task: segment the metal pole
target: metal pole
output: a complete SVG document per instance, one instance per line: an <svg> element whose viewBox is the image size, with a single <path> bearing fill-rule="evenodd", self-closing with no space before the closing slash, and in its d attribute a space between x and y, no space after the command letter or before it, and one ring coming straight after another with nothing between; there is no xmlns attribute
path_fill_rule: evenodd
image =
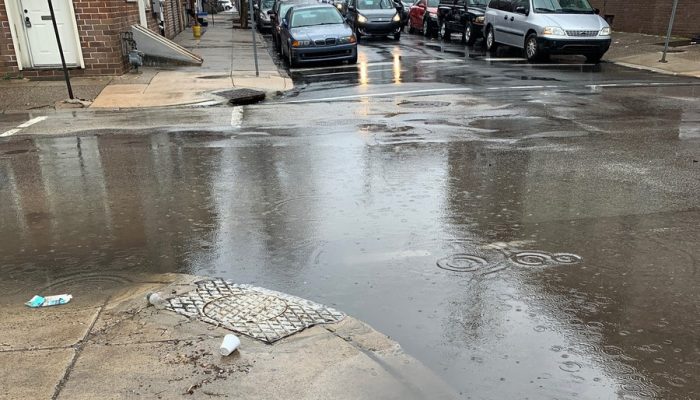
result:
<svg viewBox="0 0 700 400"><path fill-rule="evenodd" d="M47 0L52 21L55 35L62 64L62 66L69 96L70 100L74 99L74 97L70 81L69 73L67 67L64 56L58 28L53 7L51 0Z"/></svg>
<svg viewBox="0 0 700 400"><path fill-rule="evenodd" d="M662 59L658 62L667 63L666 56L668 50L670 38L671 34L677 9L678 0L674 0L672 11L669 23L666 37L664 50L663 52Z"/></svg>
<svg viewBox="0 0 700 400"><path fill-rule="evenodd" d="M252 0L248 0L249 12L251 23L251 28L253 43L254 59L255 63L256 77L260 76L259 75L259 71L257 51L256 34L256 26L254 17L253 12L253 5Z"/></svg>

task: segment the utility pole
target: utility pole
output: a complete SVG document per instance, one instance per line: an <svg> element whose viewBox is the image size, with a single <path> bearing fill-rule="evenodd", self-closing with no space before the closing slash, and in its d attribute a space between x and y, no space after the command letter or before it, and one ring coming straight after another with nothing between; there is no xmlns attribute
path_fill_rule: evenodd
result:
<svg viewBox="0 0 700 400"><path fill-rule="evenodd" d="M662 58L659 62L663 63L667 63L666 57L669 45L670 38L672 33L672 30L677 9L678 0L674 0L672 11L668 27Z"/></svg>
<svg viewBox="0 0 700 400"><path fill-rule="evenodd" d="M69 96L72 101L74 98L72 87L70 82L70 78L63 51L58 28L52 3L52 0L47 0L52 21L53 25L59 53L61 60L63 70Z"/></svg>

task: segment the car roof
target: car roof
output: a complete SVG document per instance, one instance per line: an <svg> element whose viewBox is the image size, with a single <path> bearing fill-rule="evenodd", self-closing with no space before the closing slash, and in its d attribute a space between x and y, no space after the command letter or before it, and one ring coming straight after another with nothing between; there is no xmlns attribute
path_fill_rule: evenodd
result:
<svg viewBox="0 0 700 400"><path fill-rule="evenodd" d="M295 6L294 9L295 11L299 10L312 9L316 8L317 9L329 8L331 9L338 10L333 5L327 4L321 4L323 3L315 4L312 3L308 4L304 4L300 6Z"/></svg>

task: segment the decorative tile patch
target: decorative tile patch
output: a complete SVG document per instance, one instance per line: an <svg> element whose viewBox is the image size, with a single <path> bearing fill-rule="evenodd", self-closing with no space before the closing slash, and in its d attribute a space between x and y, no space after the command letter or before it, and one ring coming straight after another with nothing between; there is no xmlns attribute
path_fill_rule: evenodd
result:
<svg viewBox="0 0 700 400"><path fill-rule="evenodd" d="M344 318L344 314L329 307L293 296L270 290L249 285L237 284L227 280L217 278L196 282L197 288L190 292L167 300L166 309L189 317L195 317L205 322L216 325L267 343L272 343L317 324L338 322Z"/></svg>

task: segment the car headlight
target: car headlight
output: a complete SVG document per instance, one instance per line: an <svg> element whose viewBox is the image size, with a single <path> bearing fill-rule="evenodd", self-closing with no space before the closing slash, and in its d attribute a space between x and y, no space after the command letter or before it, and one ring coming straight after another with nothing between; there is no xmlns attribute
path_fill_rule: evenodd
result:
<svg viewBox="0 0 700 400"><path fill-rule="evenodd" d="M303 40L299 41L297 40L293 40L292 43L292 47L304 47L312 45L310 40Z"/></svg>
<svg viewBox="0 0 700 400"><path fill-rule="evenodd" d="M367 22L367 18L364 16L360 14L359 13L357 20L359 23L363 23Z"/></svg>
<svg viewBox="0 0 700 400"><path fill-rule="evenodd" d="M342 10L343 6L342 3L338 3L335 5L337 9Z"/></svg>
<svg viewBox="0 0 700 400"><path fill-rule="evenodd" d="M600 36L610 36L611 32L611 28L609 27L605 27L601 29L599 33Z"/></svg>
<svg viewBox="0 0 700 400"><path fill-rule="evenodd" d="M396 13L392 19L392 21L396 22L400 22L401 18L399 14L397 12L397 15Z"/></svg>
<svg viewBox="0 0 700 400"><path fill-rule="evenodd" d="M474 19L475 24L476 23L479 24L483 24L485 19L484 16L479 16Z"/></svg>
<svg viewBox="0 0 700 400"><path fill-rule="evenodd" d="M545 27L543 30L543 35L563 36L567 36L564 30L558 27Z"/></svg>
<svg viewBox="0 0 700 400"><path fill-rule="evenodd" d="M349 44L356 43L356 39L355 35L349 35L351 36L344 37L340 37L338 41L341 44Z"/></svg>

